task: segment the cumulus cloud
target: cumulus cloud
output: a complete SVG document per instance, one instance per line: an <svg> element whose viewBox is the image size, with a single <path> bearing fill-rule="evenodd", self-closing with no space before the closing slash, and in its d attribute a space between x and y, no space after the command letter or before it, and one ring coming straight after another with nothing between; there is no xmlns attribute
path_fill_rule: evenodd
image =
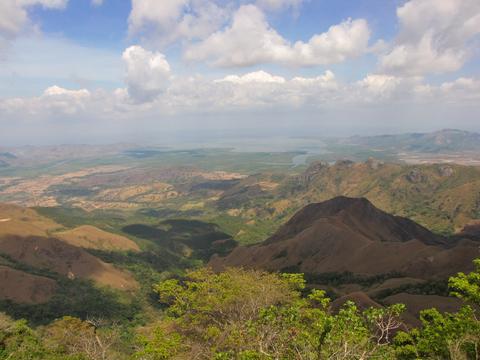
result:
<svg viewBox="0 0 480 360"><path fill-rule="evenodd" d="M237 67L248 66L265 63L279 63L296 66L303 66L324 65L338 63L361 55L367 51L370 32L367 22L362 19L345 21L337 25L331 26L327 32L313 36L307 43L300 41L293 44L281 36L269 25L263 12L257 7L253 5L244 5L237 10L230 26L213 34L203 41L189 46L184 55L187 60L206 60L217 66L228 67Z"/></svg>
<svg viewBox="0 0 480 360"><path fill-rule="evenodd" d="M185 59L193 61L208 61L215 66L230 67L242 67L265 63L277 63L296 66L311 66L337 63L362 55L367 51L370 34L368 23L363 19L353 20L349 19L331 27L326 32L312 36L307 42L302 41L292 42L282 37L268 22L265 12L274 11L284 11L288 9L298 9L305 0L255 0L233 1L207 0L175 0L169 1L141 0L132 0L132 10L129 17L129 31L131 35L143 34L155 46L161 46L181 40L184 51Z"/></svg>
<svg viewBox="0 0 480 360"><path fill-rule="evenodd" d="M306 1L304 0L258 0L257 3L258 6L267 10L274 11L278 11L283 10L289 8L293 8L294 10L298 10L298 8Z"/></svg>
<svg viewBox="0 0 480 360"><path fill-rule="evenodd" d="M173 0L167 1L145 0L132 0L132 9L129 18L129 30L132 32L137 32L144 26L149 23L155 23L162 27L166 27L179 18L183 11L184 6L186 6L188 2L187 0Z"/></svg>
<svg viewBox="0 0 480 360"><path fill-rule="evenodd" d="M285 78L279 76L275 76L268 73L264 71L258 71L256 72L249 73L242 76L236 75L229 75L221 79L215 81L218 82L228 82L237 84L256 83L285 83Z"/></svg>
<svg viewBox="0 0 480 360"><path fill-rule="evenodd" d="M410 0L396 10L400 26L400 31L392 49L380 58L380 66L382 71L407 76L422 75L430 73L443 73L459 70L469 58L471 54L469 47L471 41L480 34L480 2L476 0Z"/></svg>
<svg viewBox="0 0 480 360"><path fill-rule="evenodd" d="M132 35L140 33L150 33L150 41L164 45L185 38L189 40L196 39L203 39L221 27L230 15L233 4L224 1L202 0L171 0L167 1L147 0L132 0L132 8L129 18L129 33Z"/></svg>
<svg viewBox="0 0 480 360"><path fill-rule="evenodd" d="M141 102L145 102L154 98L163 92L168 88L171 77L171 69L169 64L164 55L158 52L151 52L139 46L131 46L124 51L122 57L126 65L126 83L128 87L128 94L135 100Z"/></svg>
<svg viewBox="0 0 480 360"><path fill-rule="evenodd" d="M233 74L217 80L210 80L201 76L191 77L174 77L168 85L168 91L164 91L144 102L131 102L130 89L117 89L111 92L100 90L91 91L84 89L74 90L53 86L45 90L40 96L31 98L17 98L0 100L0 114L4 115L4 119L13 118L32 119L36 121L56 119L65 121L72 118L136 121L141 118L161 118L167 116L181 116L185 114L211 113L234 114L241 110L260 111L267 115L269 111L308 111L312 114L324 110L336 112L341 111L353 111L358 108L373 109L397 109L407 103L409 109L416 106L423 106L429 110L447 106L451 109L463 109L466 105L478 108L480 97L480 80L472 78L461 78L435 86L427 84L419 77L407 78L384 74L372 74L359 81L346 83L337 80L334 73L329 71L314 77L299 77L287 78L266 72L259 71L240 75Z"/></svg>
<svg viewBox="0 0 480 360"><path fill-rule="evenodd" d="M43 116L56 113L59 114L71 115L86 109L91 99L91 94L87 89L74 90L70 90L54 85L44 90L43 94L39 97L27 98L14 98L4 100L0 105L0 109L1 109L7 112L23 112L23 113L35 116Z"/></svg>
<svg viewBox="0 0 480 360"><path fill-rule="evenodd" d="M28 8L35 5L41 6L45 8L56 9L61 9L65 7L68 1L69 0L2 0L0 3L0 55L2 55L3 49L5 49L9 42L16 37L29 26L31 25L28 13Z"/></svg>

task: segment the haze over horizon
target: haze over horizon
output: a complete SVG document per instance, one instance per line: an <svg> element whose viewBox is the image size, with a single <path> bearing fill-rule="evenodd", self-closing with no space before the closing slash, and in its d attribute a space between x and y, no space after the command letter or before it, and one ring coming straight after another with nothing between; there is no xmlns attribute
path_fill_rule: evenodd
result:
<svg viewBox="0 0 480 360"><path fill-rule="evenodd" d="M480 132L480 72L480 2L475 0L316 1L312 0L5 0L0 2L0 141L3 146L38 144L137 142L141 143L227 141L242 138L266 138L368 135L407 132L427 132L450 128Z"/></svg>

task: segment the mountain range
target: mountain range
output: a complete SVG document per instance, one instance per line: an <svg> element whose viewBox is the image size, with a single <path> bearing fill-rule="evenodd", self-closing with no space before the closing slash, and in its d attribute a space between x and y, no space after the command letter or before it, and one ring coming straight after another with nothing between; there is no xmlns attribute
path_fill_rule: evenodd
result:
<svg viewBox="0 0 480 360"><path fill-rule="evenodd" d="M304 273L311 286L323 288L336 298L332 308L339 308L347 299L364 308L400 303L406 304L409 310L405 315L405 322L418 326L418 315L421 310L433 306L442 311L457 311L461 301L449 297L445 279L461 271L466 272L473 270L472 261L480 255L480 237L443 237L406 218L392 215L380 210L365 198L337 197L324 202L310 204L299 211L273 235L261 243L247 246L239 246L226 256L214 255L208 264L217 272L231 267L266 270L276 272Z"/></svg>
<svg viewBox="0 0 480 360"><path fill-rule="evenodd" d="M368 147L395 150L395 151L422 152L430 153L447 152L477 151L480 150L480 134L478 133L454 129L444 129L439 131L427 133L410 133L389 135L369 136L356 136L341 140L345 144L366 146Z"/></svg>
<svg viewBox="0 0 480 360"><path fill-rule="evenodd" d="M424 279L447 277L459 271L467 271L471 266L472 260L480 255L478 241L460 238L448 238L437 235L409 219L388 214L375 207L364 198L337 197L321 203L310 204L298 212L272 236L260 244L238 247L225 257L215 256L209 263L216 269L232 266L241 266L266 269L272 271L295 271L312 274L351 272L363 276L370 276L393 273L397 273L403 276Z"/></svg>

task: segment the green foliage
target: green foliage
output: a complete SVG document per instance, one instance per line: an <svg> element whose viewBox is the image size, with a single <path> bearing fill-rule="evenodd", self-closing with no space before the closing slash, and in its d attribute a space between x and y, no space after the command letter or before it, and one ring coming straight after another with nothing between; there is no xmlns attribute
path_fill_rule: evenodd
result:
<svg viewBox="0 0 480 360"><path fill-rule="evenodd" d="M139 336L137 340L141 349L133 355L134 359L149 360L159 360L170 359L182 351L184 347L182 341L182 337L177 333L169 333L160 327L155 327L151 337Z"/></svg>
<svg viewBox="0 0 480 360"><path fill-rule="evenodd" d="M397 294L402 293L414 294L419 295L428 295L449 296L449 288L447 280L430 280L423 283L413 284L406 284L393 288L385 289L379 292L374 298L381 299Z"/></svg>
<svg viewBox="0 0 480 360"><path fill-rule="evenodd" d="M480 324L476 307L465 305L457 313L442 313L435 309L423 310L420 316L421 326L410 330L403 324L401 318L406 306L399 304L362 310L349 300L335 314L330 307L330 301L322 290L307 291L304 276L299 274L274 274L254 270L228 269L221 273L214 273L209 268L188 271L184 277L161 281L153 287L160 303L166 308L163 316L147 327L134 329L129 325L116 324L98 317L88 317L87 321L71 316L60 318L45 326L33 329L23 320L15 321L0 313L0 360L101 360L112 359L156 360L200 358L211 359L261 360L322 359L350 360L357 359L394 359L405 360L422 359L471 360L480 358ZM477 302L479 260L476 260L476 270L469 274L460 274L450 279L450 284L456 295L470 302ZM137 333L134 345L129 334Z"/></svg>
<svg viewBox="0 0 480 360"><path fill-rule="evenodd" d="M59 277L57 279L59 285L55 294L51 300L44 304L19 304L4 300L0 301L0 310L5 312L15 318L23 317L28 319L30 323L35 325L46 324L62 316L69 315L85 319L89 317L99 317L119 321L130 321L135 318L140 310L139 306L119 291L116 291L109 288L99 288L89 281L79 279L71 280Z"/></svg>
<svg viewBox="0 0 480 360"><path fill-rule="evenodd" d="M458 297L471 302L477 305L480 305L480 259L476 259L474 263L476 270L468 274L460 273L455 277L452 277L449 282L449 287L453 290L452 294Z"/></svg>
<svg viewBox="0 0 480 360"><path fill-rule="evenodd" d="M36 331L30 328L25 320L14 321L5 316L0 313L0 359L3 360L79 360L87 359L82 356L70 356L67 354L51 350L46 347L43 340Z"/></svg>
<svg viewBox="0 0 480 360"><path fill-rule="evenodd" d="M477 359L480 355L480 323L476 318L472 308L465 306L457 313L452 314L448 313L442 314L438 310L434 309L425 310L421 312L421 316L422 328L412 330L410 333L401 332L397 335L395 340L396 350L399 358L404 359L430 358L453 359Z"/></svg>
<svg viewBox="0 0 480 360"><path fill-rule="evenodd" d="M397 335L395 342L397 355L401 359L434 358L451 359L480 359L480 323L475 308L468 306L464 306L456 313L440 313L436 308L422 311L420 317L422 324L421 328L413 330L409 333L402 332ZM474 261L476 270L468 274L460 273L448 281L453 294L478 306L480 302L480 258Z"/></svg>
<svg viewBox="0 0 480 360"><path fill-rule="evenodd" d="M314 290L305 297L301 293L306 290L303 275L295 274L276 275L252 270L229 269L222 273L216 274L207 269L189 272L183 280L173 279L164 281L155 286L160 301L167 306L168 318L163 321L163 327L148 339L142 337L137 357L147 354L158 354L153 359L188 357L194 352L202 357L216 359L286 359L365 358L369 357L386 358L394 351L389 347L392 331L400 326L399 316L405 307L399 305L362 312L352 303L347 303L336 316L329 311L329 300L323 291ZM169 349L180 343L184 346L181 352L165 357Z"/></svg>
<svg viewBox="0 0 480 360"><path fill-rule="evenodd" d="M136 237L150 240L163 247L177 254L183 254L186 248L191 249L193 253L192 257L199 259L207 260L215 253L224 255L231 251L237 244L229 235L219 230L216 224L195 220L171 219L160 222L157 226L152 226L141 224L134 224L126 226L122 229L125 233Z"/></svg>
<svg viewBox="0 0 480 360"><path fill-rule="evenodd" d="M225 273L216 274L206 269L188 273L184 279L172 279L161 282L155 288L160 300L167 308L167 318L163 320L160 335L142 339L138 355L158 352L158 356L151 359L188 358L194 353L205 358L218 359L420 359L478 359L480 355L480 325L474 308L465 305L458 313L440 313L436 308L421 312L421 327L407 331L400 318L406 307L400 304L379 308L372 308L362 311L352 302L348 302L335 314L330 311L328 299L323 291L315 290L305 296L305 281L302 275L294 274L277 275L254 271L228 269ZM477 278L474 272L467 275L458 276L449 280L462 297L468 300L475 300ZM178 349L174 352L167 349Z"/></svg>

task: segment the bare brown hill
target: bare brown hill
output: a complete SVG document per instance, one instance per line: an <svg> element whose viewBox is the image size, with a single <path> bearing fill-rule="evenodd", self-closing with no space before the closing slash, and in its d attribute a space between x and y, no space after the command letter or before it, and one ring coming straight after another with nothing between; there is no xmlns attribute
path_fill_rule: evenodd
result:
<svg viewBox="0 0 480 360"><path fill-rule="evenodd" d="M53 221L40 215L34 210L10 204L0 204L0 255L6 255L14 260L36 268L49 270L70 278L80 278L92 280L99 284L109 286L118 289L129 290L137 288L138 284L129 273L120 270L110 264L104 262L79 247L109 250L138 250L138 246L130 239L103 231L92 226L84 226L59 233L58 239L54 237L62 227Z"/></svg>
<svg viewBox="0 0 480 360"><path fill-rule="evenodd" d="M247 247L238 247L226 257L213 256L209 264L216 269L232 266L267 269L273 271L296 271L309 274L338 273L347 272L367 276L394 273L420 279L444 278L459 271L467 271L471 269L472 260L480 255L478 242L465 239L452 241L432 233L425 228L408 219L391 215L376 208L367 199L359 198L338 197L321 203L308 205L294 216L271 237L261 244Z"/></svg>
<svg viewBox="0 0 480 360"><path fill-rule="evenodd" d="M47 302L54 294L57 287L56 281L45 277L33 275L5 266L0 266L0 300L9 300L17 303L36 304Z"/></svg>
<svg viewBox="0 0 480 360"><path fill-rule="evenodd" d="M110 251L138 251L140 250L137 244L132 240L126 237L108 232L89 225L84 225L73 229L55 233L54 236L67 243L76 246L91 249Z"/></svg>
<svg viewBox="0 0 480 360"><path fill-rule="evenodd" d="M462 300L452 297L433 295L422 295L418 294L398 293L400 294L393 295L383 299L384 305L402 304L406 305L407 312L403 316L405 322L410 325L418 326L422 323L418 320L420 312L425 309L435 308L441 312L457 312L463 304Z"/></svg>
<svg viewBox="0 0 480 360"><path fill-rule="evenodd" d="M46 236L51 232L61 228L61 226L53 221L40 215L33 210L15 205L0 203L0 237L7 235L14 234L20 236Z"/></svg>
<svg viewBox="0 0 480 360"><path fill-rule="evenodd" d="M131 275L116 268L112 265L104 262L80 248L68 244L54 238L38 237L33 236L27 237L13 236L11 235L0 238L0 253L8 256L14 260L36 268L49 270L70 278L79 278L90 279L100 284L110 286L114 288L125 290L135 289L138 285Z"/></svg>

